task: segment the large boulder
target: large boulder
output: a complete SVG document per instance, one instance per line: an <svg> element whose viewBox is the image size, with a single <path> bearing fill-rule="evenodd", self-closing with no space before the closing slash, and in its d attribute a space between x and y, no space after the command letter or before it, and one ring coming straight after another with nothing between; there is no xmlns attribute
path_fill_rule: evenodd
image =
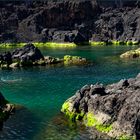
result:
<svg viewBox="0 0 140 140"><path fill-rule="evenodd" d="M37 61L41 59L44 59L44 57L38 48L37 48L32 44L28 44L23 47L24 48L19 49L19 48L13 51L12 53L12 57L13 61L19 62L23 64L23 65L26 64L31 63Z"/></svg>
<svg viewBox="0 0 140 140"><path fill-rule="evenodd" d="M86 85L76 92L76 94L67 100L66 101L63 105L61 111L71 120L76 123L76 122L80 121L85 125L88 127L92 127L96 128L99 132L105 133L111 137L113 138L122 139L140 139L140 116L140 110L139 112L140 106L139 107L140 101L140 74L135 78L131 78L127 80L125 79L122 80L117 83L105 86L101 84L90 85Z"/></svg>
<svg viewBox="0 0 140 140"><path fill-rule="evenodd" d="M44 56L42 54L39 49L32 44L27 44L21 48L18 48L11 52L6 52L2 54L0 54L0 62L1 68L9 68L7 67L13 68L21 66L28 66L26 65L32 66L33 64L33 62L40 61L40 60L44 60Z"/></svg>

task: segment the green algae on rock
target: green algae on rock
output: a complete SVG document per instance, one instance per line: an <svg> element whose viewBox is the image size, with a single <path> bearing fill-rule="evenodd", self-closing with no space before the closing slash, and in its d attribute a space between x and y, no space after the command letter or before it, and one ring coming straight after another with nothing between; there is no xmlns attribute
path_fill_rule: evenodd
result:
<svg viewBox="0 0 140 140"><path fill-rule="evenodd" d="M75 48L77 45L74 43L62 42L64 43L56 42L32 42L32 44L39 48L45 47L54 48ZM7 48L20 48L26 45L27 43L22 42L20 43L2 43L1 42L0 47Z"/></svg>
<svg viewBox="0 0 140 140"><path fill-rule="evenodd" d="M87 62L86 58L83 58L79 56L77 56L65 55L63 59L64 59L64 64L67 65L73 64L80 65L88 63Z"/></svg>
<svg viewBox="0 0 140 140"><path fill-rule="evenodd" d="M101 40L101 42L95 41L90 41L89 44L91 46L100 46L107 45L107 43L106 42L102 42Z"/></svg>
<svg viewBox="0 0 140 140"><path fill-rule="evenodd" d="M77 45L73 43L69 43L65 42L64 43L54 42L48 42L44 43L33 43L38 47L43 47L56 48L75 48Z"/></svg>
<svg viewBox="0 0 140 140"><path fill-rule="evenodd" d="M133 139L133 140L137 139L137 135L139 132L139 120L138 116L139 112L136 110L139 109L138 103L139 104L140 103L139 98L140 94L140 87L139 83L140 79L140 74L135 78L131 78L127 80L126 79L122 80L115 84L104 86L101 84L90 85L86 85L76 92L76 94L67 100L62 107L61 113L62 112L69 118L76 123L77 123L76 116L80 115L82 111L82 116L80 120L84 125L88 127L92 127L96 128L99 132L104 133L113 138L118 139L125 139L127 138L128 140Z"/></svg>
<svg viewBox="0 0 140 140"><path fill-rule="evenodd" d="M93 114L95 113L91 112L88 112L84 118L85 120L84 121L86 126L91 127L95 127L98 131L107 133L112 130L112 125L110 124L102 124L105 122L100 122L103 120L99 121L98 119L100 118L97 118L101 116L97 116Z"/></svg>
<svg viewBox="0 0 140 140"><path fill-rule="evenodd" d="M133 50L128 51L120 55L120 58L139 58L140 56L140 47L139 49Z"/></svg>

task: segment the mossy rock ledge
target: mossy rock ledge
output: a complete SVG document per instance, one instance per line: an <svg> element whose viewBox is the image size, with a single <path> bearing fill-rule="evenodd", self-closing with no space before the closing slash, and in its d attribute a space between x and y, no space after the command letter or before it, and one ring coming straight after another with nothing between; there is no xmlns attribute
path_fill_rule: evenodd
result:
<svg viewBox="0 0 140 140"><path fill-rule="evenodd" d="M136 78L124 79L120 81L117 83L105 86L103 84L87 85L86 85L76 92L74 96L73 96L67 100L66 100L62 106L61 112L70 120L75 123L77 123L81 122L86 126L89 128L93 127L97 129L97 131L106 134L112 138L115 139L121 139L125 140L140 139L140 74L138 74Z"/></svg>

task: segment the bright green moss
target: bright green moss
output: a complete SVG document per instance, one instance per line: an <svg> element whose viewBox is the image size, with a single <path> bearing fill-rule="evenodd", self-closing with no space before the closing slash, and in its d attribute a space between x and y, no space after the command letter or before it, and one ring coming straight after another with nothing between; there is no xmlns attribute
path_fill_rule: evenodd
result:
<svg viewBox="0 0 140 140"><path fill-rule="evenodd" d="M58 48L75 48L77 45L74 43L69 43L63 42L65 43L53 42L43 42L45 43L39 42L32 42L35 46L39 48L42 47ZM85 44L80 44L83 45L98 46L102 46L110 44L117 45L139 45L140 43L137 41L129 41L125 42L121 41L113 40L111 42L107 43L103 41L89 41L88 45L87 43ZM0 47L9 48L18 47L22 47L28 43L24 43L22 42L20 43L2 43L1 42Z"/></svg>
<svg viewBox="0 0 140 140"><path fill-rule="evenodd" d="M107 133L111 131L112 129L112 125L101 125L99 124L95 126L98 131Z"/></svg>
<svg viewBox="0 0 140 140"><path fill-rule="evenodd" d="M72 43L63 43L49 42L43 43L39 43L35 42L37 43L32 43L37 47L44 47L57 48L72 48L76 47L76 44Z"/></svg>
<svg viewBox="0 0 140 140"><path fill-rule="evenodd" d="M136 137L134 136L123 135L119 137L118 136L118 140L136 140Z"/></svg>
<svg viewBox="0 0 140 140"><path fill-rule="evenodd" d="M100 132L104 133L108 133L113 129L112 124L104 124L98 121L94 114L91 112L89 112L86 114L83 112L82 111L79 113L72 112L70 106L71 108L71 105L69 101L66 101L62 106L62 107L61 111L68 117L69 121L69 122L73 127L74 125L74 124L76 125L75 121L76 122L78 120L82 120L85 125L89 127L94 127ZM121 136L120 136L117 138L114 139L123 140L136 140L136 137L135 136L123 135Z"/></svg>
<svg viewBox="0 0 140 140"><path fill-rule="evenodd" d="M59 48L73 48L77 46L76 44L72 43L63 43L49 42L44 43L38 42L34 42L33 44L37 47L39 48L42 47ZM22 47L28 43L2 43L1 42L0 47L9 48L18 47Z"/></svg>
<svg viewBox="0 0 140 140"><path fill-rule="evenodd" d="M82 58L78 56L74 56L66 55L64 57L64 61L70 61L70 60L74 61L75 59L75 61L80 59Z"/></svg>
<svg viewBox="0 0 140 140"><path fill-rule="evenodd" d="M69 111L69 105L70 107L69 102L65 102L62 106L61 112L63 112L64 113Z"/></svg>
<svg viewBox="0 0 140 140"><path fill-rule="evenodd" d="M107 45L106 42L101 42L97 41L99 42L94 41L90 41L89 44L91 46L98 46Z"/></svg>
<svg viewBox="0 0 140 140"><path fill-rule="evenodd" d="M61 112L63 112L69 120L73 121L74 122L78 121L76 120L81 120L83 118L84 114L84 112L82 112L82 111L78 113L71 111L70 106L70 104L67 100L62 106Z"/></svg>
<svg viewBox="0 0 140 140"><path fill-rule="evenodd" d="M85 113L81 111L80 113L77 113L76 118L76 120L82 120L83 116L84 118Z"/></svg>
<svg viewBox="0 0 140 140"><path fill-rule="evenodd" d="M128 41L127 40L126 45L133 45L132 42L133 41Z"/></svg>
<svg viewBox="0 0 140 140"><path fill-rule="evenodd" d="M23 47L23 46L27 44L25 43L2 43L1 42L0 47L4 48L8 48L19 47Z"/></svg>
<svg viewBox="0 0 140 140"><path fill-rule="evenodd" d="M139 45L139 42L137 41L132 41L132 44L135 45Z"/></svg>
<svg viewBox="0 0 140 140"><path fill-rule="evenodd" d="M113 40L112 39L111 44L116 45L125 45L126 43L122 41Z"/></svg>
<svg viewBox="0 0 140 140"><path fill-rule="evenodd" d="M65 55L63 59L64 61L65 66L66 65L73 64L84 64L86 61L86 59L82 59L81 57L77 56L75 56Z"/></svg>
<svg viewBox="0 0 140 140"><path fill-rule="evenodd" d="M97 121L96 116L95 118L94 114L89 112L89 114L88 112L85 118L84 118L86 122L86 126L91 127L95 127L98 131L107 133L112 130L112 125L110 124L102 124L101 122Z"/></svg>

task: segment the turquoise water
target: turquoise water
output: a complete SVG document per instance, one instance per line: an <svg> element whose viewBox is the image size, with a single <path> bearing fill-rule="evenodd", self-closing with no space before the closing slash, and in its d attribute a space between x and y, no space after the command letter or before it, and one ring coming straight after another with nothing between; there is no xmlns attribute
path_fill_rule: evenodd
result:
<svg viewBox="0 0 140 140"><path fill-rule="evenodd" d="M72 55L76 55L80 56L85 57L93 61L93 64L85 66L71 66L63 67L65 66L39 67L30 68L11 70L4 70L0 71L0 78L15 79L19 79L19 81L11 82L0 82L0 87L1 91L6 98L10 101L24 106L25 108L18 110L16 114L11 117L4 126L3 132L1 132L0 137L3 140L58 140L66 140L73 139L78 140L82 136L82 132L66 124L65 120L62 120L61 115L59 115L61 107L63 103L67 98L71 96L79 89L86 84L94 84L97 82L101 82L104 84L108 84L119 80L123 78L127 78L135 76L140 72L140 60L137 59L133 60L121 60L119 57L120 54L135 47L122 46L90 47L86 46L84 47L80 47L73 49L52 49L42 48L41 50L44 55L48 55L62 57L67 54ZM6 50L0 49L1 52Z"/></svg>

